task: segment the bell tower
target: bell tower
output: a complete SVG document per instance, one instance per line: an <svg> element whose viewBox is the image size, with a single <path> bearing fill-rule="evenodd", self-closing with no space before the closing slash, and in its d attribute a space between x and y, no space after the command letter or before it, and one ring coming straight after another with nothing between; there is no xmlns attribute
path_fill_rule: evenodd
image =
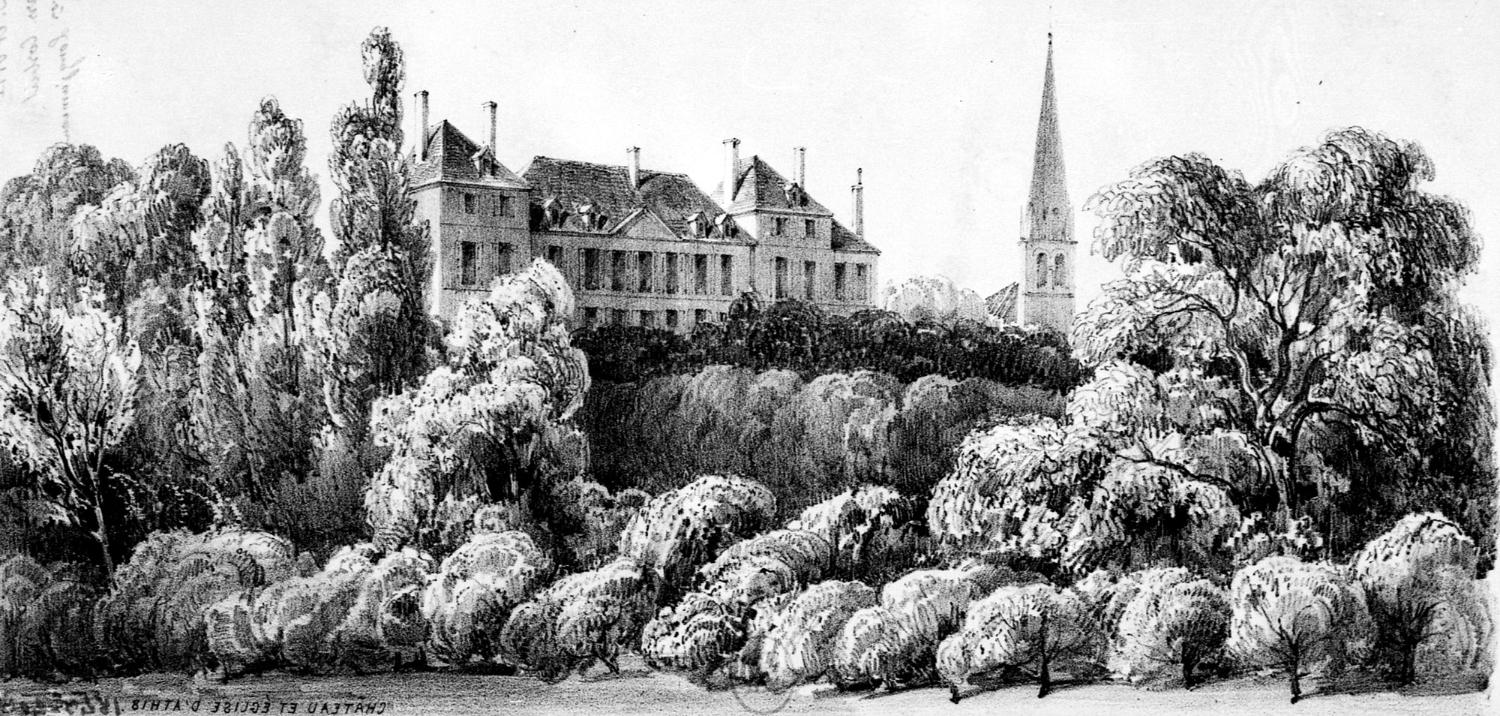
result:
<svg viewBox="0 0 1500 716"><path fill-rule="evenodd" d="M1031 186L1023 217L1021 242L1025 267L1022 312L1022 322L1066 332L1070 329L1074 314L1074 258L1076 243L1073 234L1073 208L1067 190L1056 103L1051 32L1049 35L1041 105L1037 130Z"/></svg>

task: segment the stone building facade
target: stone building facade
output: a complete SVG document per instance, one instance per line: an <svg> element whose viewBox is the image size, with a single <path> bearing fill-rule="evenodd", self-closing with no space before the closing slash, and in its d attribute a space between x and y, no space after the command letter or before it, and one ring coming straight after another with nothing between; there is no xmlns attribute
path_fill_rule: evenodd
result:
<svg viewBox="0 0 1500 716"><path fill-rule="evenodd" d="M863 240L862 181L853 185L854 231L847 228L805 191L805 153L798 148L794 177L786 178L758 156L740 157L738 139L724 142L724 173L712 194L704 192L685 174L642 169L639 148L629 148L622 166L538 156L518 175L495 159L495 113L490 102L487 143L473 141L446 120L428 125L426 92L417 93L421 142L413 159L412 194L419 219L428 220L434 260L427 305L432 314L450 318L464 301L485 295L493 279L542 257L559 268L576 293L576 327L612 324L653 326L686 333L702 323L723 323L734 299L751 292L765 301L796 299L811 302L832 313L847 313L873 305L879 250Z"/></svg>

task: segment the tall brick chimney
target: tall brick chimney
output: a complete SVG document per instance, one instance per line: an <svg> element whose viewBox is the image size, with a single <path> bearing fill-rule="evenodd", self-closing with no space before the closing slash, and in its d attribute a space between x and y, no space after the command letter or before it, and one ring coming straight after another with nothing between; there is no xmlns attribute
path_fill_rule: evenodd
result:
<svg viewBox="0 0 1500 716"><path fill-rule="evenodd" d="M635 146L627 148L628 162L628 172L629 182L632 188L640 188L640 148Z"/></svg>
<svg viewBox="0 0 1500 716"><path fill-rule="evenodd" d="M856 183L852 188L854 216L854 232L859 238L864 239L863 185L862 184L862 167L857 170L857 179Z"/></svg>
<svg viewBox="0 0 1500 716"><path fill-rule="evenodd" d="M726 210L735 197L735 184L737 179L739 159L739 141L736 137L724 140L725 149L726 167L724 182L725 193L724 200Z"/></svg>
<svg viewBox="0 0 1500 716"><path fill-rule="evenodd" d="M794 147L794 181L799 187L806 188L806 147Z"/></svg>
<svg viewBox="0 0 1500 716"><path fill-rule="evenodd" d="M484 108L486 109L488 122L488 145L492 152L498 153L497 142L497 103L492 100L484 103Z"/></svg>
<svg viewBox="0 0 1500 716"><path fill-rule="evenodd" d="M427 151L427 139L429 124L429 114L428 93L425 89L414 93L418 107L419 124L419 135L416 140L418 157L420 161L428 160Z"/></svg>

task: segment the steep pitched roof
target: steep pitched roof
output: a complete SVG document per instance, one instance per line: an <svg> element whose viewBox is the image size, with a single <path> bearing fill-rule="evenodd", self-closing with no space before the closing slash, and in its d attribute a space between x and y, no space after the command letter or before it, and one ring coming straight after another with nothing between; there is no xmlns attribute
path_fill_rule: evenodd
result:
<svg viewBox="0 0 1500 716"><path fill-rule="evenodd" d="M638 209L652 213L674 232L680 235L686 230L688 221L694 214L702 214L705 221L710 222L725 211L683 174L642 169L640 187L631 186L628 167L536 156L523 172L524 179L533 187L532 202L540 206L550 199L559 202L570 211L579 206L591 203L594 212L608 217L601 230L607 233L615 230Z"/></svg>
<svg viewBox="0 0 1500 716"><path fill-rule="evenodd" d="M449 122L444 119L429 130L425 139L428 160L414 163L412 171L412 185L417 186L437 180L461 181L507 188L526 189L527 183L492 156L488 147L483 147L467 137ZM487 174L480 171L475 159L482 152L486 153L481 162L493 162L493 172Z"/></svg>
<svg viewBox="0 0 1500 716"><path fill-rule="evenodd" d="M832 224L831 241L832 248L837 251L871 253L880 254L879 248L867 242L835 220Z"/></svg>
<svg viewBox="0 0 1500 716"><path fill-rule="evenodd" d="M831 212L804 191L800 195L800 201L794 205L789 199L786 189L792 183L756 155L740 161L736 173L736 181L732 197L726 198L723 182L715 189L714 197L732 213L756 209L786 209L832 215Z"/></svg>

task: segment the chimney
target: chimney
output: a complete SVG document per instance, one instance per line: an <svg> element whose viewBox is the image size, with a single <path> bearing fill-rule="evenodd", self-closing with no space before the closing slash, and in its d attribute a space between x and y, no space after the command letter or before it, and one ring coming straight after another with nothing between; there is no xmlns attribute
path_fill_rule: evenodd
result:
<svg viewBox="0 0 1500 716"><path fill-rule="evenodd" d="M735 197L735 184L737 179L739 159L739 141L736 137L724 140L726 163L726 172L724 180L725 193L724 200L726 210Z"/></svg>
<svg viewBox="0 0 1500 716"><path fill-rule="evenodd" d="M799 187L806 188L806 147L794 147L794 181Z"/></svg>
<svg viewBox="0 0 1500 716"><path fill-rule="evenodd" d="M418 114L420 118L420 133L417 140L418 156L420 161L428 160L427 151L427 139L429 123L428 91L422 90L415 93L416 100L418 105Z"/></svg>
<svg viewBox="0 0 1500 716"><path fill-rule="evenodd" d="M857 169L857 179L856 183L852 188L854 211L854 232L859 238L864 239L864 233L863 196L862 173L862 168Z"/></svg>
<svg viewBox="0 0 1500 716"><path fill-rule="evenodd" d="M497 153L497 103L492 100L484 103L488 119L488 145L492 152Z"/></svg>
<svg viewBox="0 0 1500 716"><path fill-rule="evenodd" d="M629 158L628 169L629 182L632 188L640 188L640 148L633 146L626 149Z"/></svg>

